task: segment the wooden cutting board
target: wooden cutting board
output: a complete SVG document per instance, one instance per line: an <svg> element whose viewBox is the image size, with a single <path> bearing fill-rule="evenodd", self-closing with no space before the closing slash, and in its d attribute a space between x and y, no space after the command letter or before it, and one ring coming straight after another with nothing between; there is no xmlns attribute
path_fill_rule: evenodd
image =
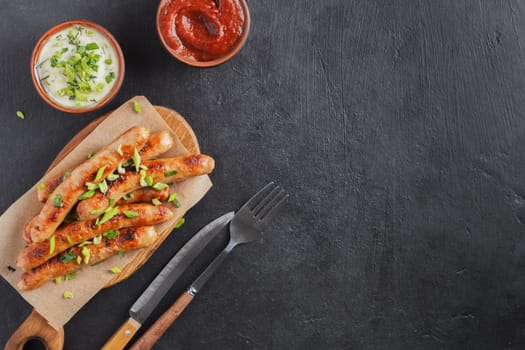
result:
<svg viewBox="0 0 525 350"><path fill-rule="evenodd" d="M39 338L49 350L59 350L63 349L64 337L64 333L63 329L56 330L52 328L42 316L34 310L29 316L13 334L5 346L5 350L23 349L24 345L28 341L35 338ZM157 111L174 132L181 142L190 153L200 153L198 142L194 132L186 120L178 113L171 109L159 106L154 106ZM174 228L176 222L171 226L162 232L158 232L159 238L152 246L142 249L128 265L117 275L104 286L108 287L118 283L127 278L143 265L148 259L164 241ZM51 170L55 166L65 157L88 135L112 112L110 112L93 121L73 137L63 148L51 164L47 171Z"/></svg>

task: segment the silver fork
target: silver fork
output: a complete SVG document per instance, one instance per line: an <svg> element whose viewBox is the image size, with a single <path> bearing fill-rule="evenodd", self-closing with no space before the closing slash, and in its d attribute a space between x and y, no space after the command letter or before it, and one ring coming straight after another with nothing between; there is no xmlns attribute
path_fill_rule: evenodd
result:
<svg viewBox="0 0 525 350"><path fill-rule="evenodd" d="M258 192L239 209L230 223L230 239L228 244L225 248L193 283L175 302L133 345L129 350L143 350L150 349L185 309L230 253L237 245L254 241L260 238L264 228L269 221L269 219L278 207L288 198L288 194L280 187L271 182Z"/></svg>

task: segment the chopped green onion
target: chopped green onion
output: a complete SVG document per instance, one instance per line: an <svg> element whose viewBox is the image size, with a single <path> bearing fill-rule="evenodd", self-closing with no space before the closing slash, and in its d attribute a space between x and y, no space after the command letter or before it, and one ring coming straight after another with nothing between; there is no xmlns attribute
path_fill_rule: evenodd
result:
<svg viewBox="0 0 525 350"><path fill-rule="evenodd" d="M139 216L139 214L137 212L129 210L125 210L124 213L124 215L128 218L134 218Z"/></svg>
<svg viewBox="0 0 525 350"><path fill-rule="evenodd" d="M141 164L141 158L139 153L137 149L135 147L134 152L134 153L132 157L133 163L137 172L139 172L140 162Z"/></svg>
<svg viewBox="0 0 525 350"><path fill-rule="evenodd" d="M99 208L101 209L92 210L90 213L93 215L99 215L105 212L107 208Z"/></svg>
<svg viewBox="0 0 525 350"><path fill-rule="evenodd" d="M100 225L106 222L115 216L119 211L119 209L117 208L112 208L110 209L104 213L98 224L99 225Z"/></svg>
<svg viewBox="0 0 525 350"><path fill-rule="evenodd" d="M59 208L63 207L62 199L60 194L56 194L54 200L54 206L55 208Z"/></svg>
<svg viewBox="0 0 525 350"><path fill-rule="evenodd" d="M121 165L123 164L119 164L117 168L117 172L120 174L125 174L125 170L123 166Z"/></svg>
<svg viewBox="0 0 525 350"><path fill-rule="evenodd" d="M94 180L95 184L96 183L102 180L103 175L105 170L107 166L105 164L104 166L98 169L96 176Z"/></svg>
<svg viewBox="0 0 525 350"><path fill-rule="evenodd" d="M106 83L109 84L113 81L115 77L115 73L114 72L110 72L105 78Z"/></svg>
<svg viewBox="0 0 525 350"><path fill-rule="evenodd" d="M93 244L96 245L100 244L102 240L102 235L97 235L99 236L95 236L93 239Z"/></svg>
<svg viewBox="0 0 525 350"><path fill-rule="evenodd" d="M97 43L93 42L91 43L89 43L85 46L86 50L94 50L99 49L99 47Z"/></svg>
<svg viewBox="0 0 525 350"><path fill-rule="evenodd" d="M76 258L76 262L79 266L82 262L82 258L81 256L77 256Z"/></svg>
<svg viewBox="0 0 525 350"><path fill-rule="evenodd" d="M94 196L95 192L95 190L89 190L85 192L79 197L79 200L83 200L88 199Z"/></svg>
<svg viewBox="0 0 525 350"><path fill-rule="evenodd" d="M72 272L65 275L65 279L67 280L71 280L75 278L76 276L76 271L74 272Z"/></svg>
<svg viewBox="0 0 525 350"><path fill-rule="evenodd" d="M176 175L178 172L175 170L169 170L171 171L167 171L163 174L167 177L170 177Z"/></svg>
<svg viewBox="0 0 525 350"><path fill-rule="evenodd" d="M62 280L62 277L60 276L56 278L55 277L55 281L54 279L56 285L57 285L61 284Z"/></svg>
<svg viewBox="0 0 525 350"><path fill-rule="evenodd" d="M106 193L108 189L108 186L106 181L105 179L97 185L99 185L99 189L103 194L107 194Z"/></svg>
<svg viewBox="0 0 525 350"><path fill-rule="evenodd" d="M86 186L88 190L92 190L94 191L98 189L99 187L99 185L91 182L86 182L85 185Z"/></svg>
<svg viewBox="0 0 525 350"><path fill-rule="evenodd" d="M66 235L66 239L68 243L68 244L72 245L73 243L71 237L68 235Z"/></svg>
<svg viewBox="0 0 525 350"><path fill-rule="evenodd" d="M125 194L122 198L122 199L127 200L133 199L134 198L134 194L132 193L127 193L129 194Z"/></svg>
<svg viewBox="0 0 525 350"><path fill-rule="evenodd" d="M138 101L134 100L133 103L134 111L137 113L141 113L141 107Z"/></svg>
<svg viewBox="0 0 525 350"><path fill-rule="evenodd" d="M150 175L146 177L145 180L145 181L148 186L152 186L154 181L153 176L154 175Z"/></svg>
<svg viewBox="0 0 525 350"><path fill-rule="evenodd" d="M49 255L52 255L54 253L56 244L55 237L54 233L49 239Z"/></svg>
<svg viewBox="0 0 525 350"><path fill-rule="evenodd" d="M111 269L110 267L110 271L115 274L121 273L122 272L120 268L116 267L112 267Z"/></svg>
<svg viewBox="0 0 525 350"><path fill-rule="evenodd" d="M84 257L84 259L83 260L85 264L88 264L90 259L91 254L90 249L86 246L82 248L81 253Z"/></svg>
<svg viewBox="0 0 525 350"><path fill-rule="evenodd" d="M170 186L166 185L168 184L162 183L158 182L160 183L155 183L152 187L157 190L162 190Z"/></svg>
<svg viewBox="0 0 525 350"><path fill-rule="evenodd" d="M90 29L89 28L86 32L87 35L89 36L93 36L94 35L94 31Z"/></svg>
<svg viewBox="0 0 525 350"><path fill-rule="evenodd" d="M172 193L170 193L170 194L167 201L170 202L171 202L177 198L177 194L174 192Z"/></svg>
<svg viewBox="0 0 525 350"><path fill-rule="evenodd" d="M109 202L109 207L113 207L115 202L115 199L110 197Z"/></svg>
<svg viewBox="0 0 525 350"><path fill-rule="evenodd" d="M81 247L92 244L92 241L88 240L87 240L83 242L79 244L78 243L78 247Z"/></svg>
<svg viewBox="0 0 525 350"><path fill-rule="evenodd" d="M108 175L107 178L108 181L113 181L117 180L120 176L117 174L112 173Z"/></svg>
<svg viewBox="0 0 525 350"><path fill-rule="evenodd" d="M118 253L119 257L123 258L125 255L125 251L124 249L120 249Z"/></svg>
<svg viewBox="0 0 525 350"><path fill-rule="evenodd" d="M146 166L143 164L141 164L140 167L140 169L147 171L148 170L147 166Z"/></svg>
<svg viewBox="0 0 525 350"><path fill-rule="evenodd" d="M120 234L119 230L113 230L106 232L102 234L104 237L110 240L115 238Z"/></svg>
<svg viewBox="0 0 525 350"><path fill-rule="evenodd" d="M63 296L64 299L72 299L74 295L73 296L73 292L69 291L64 291Z"/></svg>
<svg viewBox="0 0 525 350"><path fill-rule="evenodd" d="M177 198L176 198L171 201L175 206L179 208L180 206L181 208L181 204Z"/></svg>
<svg viewBox="0 0 525 350"><path fill-rule="evenodd" d="M123 144L119 144L118 148L117 149L118 154L122 156L123 156L122 145Z"/></svg>
<svg viewBox="0 0 525 350"><path fill-rule="evenodd" d="M160 200L158 198L154 198L153 197L152 202L155 206L158 206L162 204Z"/></svg>
<svg viewBox="0 0 525 350"><path fill-rule="evenodd" d="M25 120L25 116L24 113L18 110L16 112L17 117L23 120L24 118Z"/></svg>
<svg viewBox="0 0 525 350"><path fill-rule="evenodd" d="M69 251L64 254L64 255L60 257L60 261L63 263L67 263L75 259L76 257L76 255Z"/></svg>
<svg viewBox="0 0 525 350"><path fill-rule="evenodd" d="M38 190L44 190L46 188L46 184L43 182L42 182L38 184L37 187Z"/></svg>
<svg viewBox="0 0 525 350"><path fill-rule="evenodd" d="M177 229L181 227L185 222L185 218L181 218L177 223L174 228Z"/></svg>
<svg viewBox="0 0 525 350"><path fill-rule="evenodd" d="M146 175L146 172L143 170L141 170L140 173L140 185L143 187L149 186L148 185L145 179Z"/></svg>
<svg viewBox="0 0 525 350"><path fill-rule="evenodd" d="M66 171L63 176L62 176L60 181L62 182L68 177L72 174L70 173L72 172Z"/></svg>
<svg viewBox="0 0 525 350"><path fill-rule="evenodd" d="M92 152L87 155L87 159L89 159L93 157L95 153L93 152Z"/></svg>
<svg viewBox="0 0 525 350"><path fill-rule="evenodd" d="M112 59L110 58L106 59L105 59L104 63L108 65L110 65L112 63Z"/></svg>

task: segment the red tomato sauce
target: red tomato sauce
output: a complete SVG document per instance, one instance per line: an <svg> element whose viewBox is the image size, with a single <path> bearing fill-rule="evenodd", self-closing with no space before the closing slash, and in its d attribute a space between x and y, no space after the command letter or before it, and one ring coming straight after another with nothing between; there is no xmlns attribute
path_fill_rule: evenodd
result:
<svg viewBox="0 0 525 350"><path fill-rule="evenodd" d="M239 0L171 0L159 11L159 27L161 34L168 45L179 55L198 61L207 61L220 58L232 50L242 34L245 17Z"/></svg>

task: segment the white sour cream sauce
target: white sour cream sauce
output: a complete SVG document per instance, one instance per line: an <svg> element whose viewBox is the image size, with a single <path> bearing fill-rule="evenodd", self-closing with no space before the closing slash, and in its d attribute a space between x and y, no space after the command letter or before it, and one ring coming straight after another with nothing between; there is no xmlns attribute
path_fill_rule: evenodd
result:
<svg viewBox="0 0 525 350"><path fill-rule="evenodd" d="M114 48L106 37L101 33L93 28L75 25L67 28L51 36L47 42L42 47L35 67L38 78L47 95L55 102L64 107L81 109L95 105L109 93L115 84L119 74L118 57ZM67 35L70 29L82 27L78 37L80 46L95 42L100 48L93 51L101 56L98 62L98 71L95 78L91 81L95 84L103 83L105 86L98 92L92 91L88 96L88 101L78 101L67 96L60 96L58 93L59 90L68 86L65 74L63 68L51 66L50 60L53 55L64 48L69 50L61 55L60 60L67 60L74 54L76 47L68 41ZM114 74L114 79L109 83L106 82L106 78L112 71ZM110 64L105 63L107 59L111 60Z"/></svg>

